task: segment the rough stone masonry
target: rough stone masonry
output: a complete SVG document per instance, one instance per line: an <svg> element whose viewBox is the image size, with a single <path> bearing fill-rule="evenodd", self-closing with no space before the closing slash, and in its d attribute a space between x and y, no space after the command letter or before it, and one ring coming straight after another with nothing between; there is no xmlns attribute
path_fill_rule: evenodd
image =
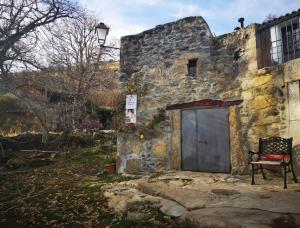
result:
<svg viewBox="0 0 300 228"><path fill-rule="evenodd" d="M209 27L203 18L199 17L188 17L172 23L161 25L136 35L126 36L121 39L120 79L121 101L119 105L120 116L125 116L124 99L125 94L138 94L137 122L135 126L120 125L118 136L117 169L121 173L151 172L165 170L181 170L181 110L165 110L168 105L209 99L225 101L241 100L241 104L229 106L229 121L231 165L231 174L248 172L247 157L248 150L257 150L258 138L272 136L289 136L288 125L287 95L285 78L290 78L294 68L300 66L300 61L296 59L287 71L285 64L273 67L258 69L256 32L260 25L255 24L231 33L215 37L211 32ZM195 74L191 74L187 66L191 60L196 60ZM294 136L294 142L300 143L300 136ZM298 164L300 159L297 154Z"/></svg>

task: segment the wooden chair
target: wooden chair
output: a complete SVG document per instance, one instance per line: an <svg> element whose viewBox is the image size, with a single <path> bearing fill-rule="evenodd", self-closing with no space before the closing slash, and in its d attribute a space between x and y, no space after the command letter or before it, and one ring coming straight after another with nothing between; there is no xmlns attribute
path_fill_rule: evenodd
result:
<svg viewBox="0 0 300 228"><path fill-rule="evenodd" d="M257 152L249 151L249 163L252 167L252 185L256 184L255 183L254 178L255 171L261 170L263 178L267 179L263 170L263 165L269 165L280 166L283 168L284 176L284 188L287 188L286 177L288 172L292 172L293 178L296 184L297 180L293 167L292 146L292 138L271 137L269 138L259 138L259 151Z"/></svg>

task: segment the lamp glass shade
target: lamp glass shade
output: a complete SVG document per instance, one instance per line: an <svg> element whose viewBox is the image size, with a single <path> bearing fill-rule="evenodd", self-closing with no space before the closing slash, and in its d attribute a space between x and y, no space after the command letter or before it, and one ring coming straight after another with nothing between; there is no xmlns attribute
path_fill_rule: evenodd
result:
<svg viewBox="0 0 300 228"><path fill-rule="evenodd" d="M106 39L109 29L104 23L101 23L97 25L95 29L97 34L98 40L100 44L104 44L106 40Z"/></svg>

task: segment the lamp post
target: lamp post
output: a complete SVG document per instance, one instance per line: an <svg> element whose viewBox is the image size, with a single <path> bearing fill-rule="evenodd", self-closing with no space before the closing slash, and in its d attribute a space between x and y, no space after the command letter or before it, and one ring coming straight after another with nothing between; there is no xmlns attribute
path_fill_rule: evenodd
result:
<svg viewBox="0 0 300 228"><path fill-rule="evenodd" d="M97 34L98 40L99 43L101 47L106 48L117 49L119 50L120 48L110 46L106 46L104 45L106 41L106 38L109 32L109 27L102 22L101 22L95 26L95 33Z"/></svg>
<svg viewBox="0 0 300 228"><path fill-rule="evenodd" d="M101 22L95 26L95 32L97 35L99 45L100 43L100 48L108 48L113 49L120 50L120 48L109 46L105 46L106 38L109 32L109 30L110 28L102 22ZM117 125L118 123L118 118L119 118L117 113ZM118 126L116 126L116 129L118 129ZM118 111L118 107L117 105L117 109Z"/></svg>

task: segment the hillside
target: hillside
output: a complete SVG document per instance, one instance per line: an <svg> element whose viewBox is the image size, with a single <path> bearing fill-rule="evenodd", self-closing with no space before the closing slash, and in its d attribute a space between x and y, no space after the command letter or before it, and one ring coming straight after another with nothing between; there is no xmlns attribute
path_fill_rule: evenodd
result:
<svg viewBox="0 0 300 228"><path fill-rule="evenodd" d="M45 106L50 129L54 131L58 129L62 120L61 117L62 108L64 108L64 112L69 112L65 109L69 102L71 102L73 94L76 92L77 82L65 78L64 74L54 71L37 72L29 73L24 72L15 74L13 76L13 82L19 94L28 98L41 107ZM11 94L4 93L0 87L0 135L19 133L26 131L39 131L39 126L38 121L26 104ZM99 112L106 109L112 110L115 106L118 94L118 81L119 63L111 61L102 65L100 69L101 70L100 79L107 80L107 78L111 79L108 84L101 83L101 81L93 87L88 95L89 104L86 108L88 112L96 110ZM105 118L107 114L103 114L101 118ZM107 122L107 120L102 121Z"/></svg>

